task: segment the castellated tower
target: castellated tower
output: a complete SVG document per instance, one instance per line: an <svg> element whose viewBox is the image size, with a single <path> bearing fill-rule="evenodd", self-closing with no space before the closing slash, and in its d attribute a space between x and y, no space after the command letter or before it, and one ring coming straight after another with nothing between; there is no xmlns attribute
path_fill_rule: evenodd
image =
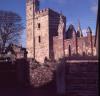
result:
<svg viewBox="0 0 100 96"><path fill-rule="evenodd" d="M35 27L35 19L34 21L35 15L35 11L36 13L39 9L39 1L37 0L26 0L26 20L27 24L26 22L26 28L27 36L26 45L28 53L28 57L31 58L35 57L35 47L34 49L35 43L35 29L34 31Z"/></svg>
<svg viewBox="0 0 100 96"><path fill-rule="evenodd" d="M33 58L42 63L44 62L45 57L49 59L57 59L62 57L64 53L62 52L64 51L63 47L63 43L62 39L63 41L64 30L60 30L59 28L62 28L63 25L63 29L65 29L66 19L66 17L62 15L62 16L58 13L48 8L47 9L39 10L39 1L37 0L27 0L26 7L26 18L27 22L26 20L27 25L26 23L27 40L27 44L28 58ZM57 55L58 53L56 52L59 52L59 56ZM64 22L60 24L61 21L62 21ZM60 32L60 34L58 33ZM59 29L59 32L58 31Z"/></svg>

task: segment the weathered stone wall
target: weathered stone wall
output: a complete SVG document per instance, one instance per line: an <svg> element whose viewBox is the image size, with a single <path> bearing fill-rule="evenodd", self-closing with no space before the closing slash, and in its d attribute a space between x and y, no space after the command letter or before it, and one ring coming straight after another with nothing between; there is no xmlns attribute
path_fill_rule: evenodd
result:
<svg viewBox="0 0 100 96"><path fill-rule="evenodd" d="M59 39L58 35L57 37L54 37L53 42L54 55L54 59L57 60L60 58L62 58L64 55L64 51L63 47L64 49L63 43L63 39Z"/></svg>
<svg viewBox="0 0 100 96"><path fill-rule="evenodd" d="M71 96L98 96L98 63L96 62L89 62L77 63L73 62L75 63L67 63L66 66L66 95Z"/></svg>
<svg viewBox="0 0 100 96"><path fill-rule="evenodd" d="M33 58L42 63L44 62L44 59L45 57L49 58L49 25L48 20L49 22L48 17L48 11L49 13L48 9L46 9L39 11L38 9L37 13L34 8L39 6L36 6L35 2L32 3L30 3L26 4L26 18L27 22L26 20L27 24L26 22L27 39L26 43L28 54L28 58Z"/></svg>
<svg viewBox="0 0 100 96"><path fill-rule="evenodd" d="M96 55L96 48L95 49L94 42L95 42L95 36L92 36L92 40L90 39L90 37L86 36L86 37L80 37L80 38L77 38L77 41L75 39L66 39L66 40L64 40L64 46L65 46L65 54L66 56L69 56L69 51L71 51L71 55L76 54L76 48L78 52L77 53L81 55L92 55L92 51L93 51L93 54L94 56ZM69 50L69 45L70 45L70 50ZM77 43L76 42L77 42ZM92 45L91 45L92 44Z"/></svg>
<svg viewBox="0 0 100 96"><path fill-rule="evenodd" d="M33 39L34 38L33 34L34 36L33 31L33 22L34 24L33 20L33 16L34 12L33 8L34 4L32 3L30 4L26 4L26 36L27 34L26 38L27 36L26 45L28 53L28 58L32 58L34 53L33 46L34 44Z"/></svg>
<svg viewBox="0 0 100 96"><path fill-rule="evenodd" d="M49 12L49 35L50 33L49 39L50 43L49 41L49 45L50 47L49 48L50 52L49 50L50 54L50 58L54 57L52 58L54 59L58 59L62 57L63 55L64 57L64 48L63 50L64 45L63 44L64 34L66 27L66 17L62 15L61 14L54 11L50 9ZM61 20L62 18L62 22ZM63 24L60 24L61 23Z"/></svg>
<svg viewBox="0 0 100 96"><path fill-rule="evenodd" d="M71 55L76 54L76 39L67 39L65 40L64 41L64 46L65 52L65 56L67 56Z"/></svg>
<svg viewBox="0 0 100 96"><path fill-rule="evenodd" d="M49 17L50 16L46 15L44 16L43 16L35 18L35 59L38 61L43 63L45 58L45 57L49 58Z"/></svg>
<svg viewBox="0 0 100 96"><path fill-rule="evenodd" d="M92 43L89 39L89 37L78 38L78 52L80 55L80 52L82 56L85 52L86 55L92 55L92 53L95 57L96 53L96 49L94 45L95 38L96 37L92 36ZM93 50L93 54L92 52ZM91 46L91 44L92 44L92 45Z"/></svg>

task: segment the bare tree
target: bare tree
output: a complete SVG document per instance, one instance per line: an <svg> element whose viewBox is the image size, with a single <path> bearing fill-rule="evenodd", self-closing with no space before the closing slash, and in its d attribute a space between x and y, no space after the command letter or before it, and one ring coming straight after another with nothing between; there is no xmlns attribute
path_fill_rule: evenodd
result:
<svg viewBox="0 0 100 96"><path fill-rule="evenodd" d="M20 37L22 33L24 28L21 21L22 19L19 15L13 12L9 11L0 11L0 46L1 52L3 52L5 48L6 47L11 43L18 43L20 39Z"/></svg>

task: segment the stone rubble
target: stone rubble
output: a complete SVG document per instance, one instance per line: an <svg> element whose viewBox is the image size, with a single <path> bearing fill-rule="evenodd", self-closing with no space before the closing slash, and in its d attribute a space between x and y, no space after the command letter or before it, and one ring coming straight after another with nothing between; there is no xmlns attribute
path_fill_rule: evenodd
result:
<svg viewBox="0 0 100 96"><path fill-rule="evenodd" d="M39 63L33 63L31 66L30 74L30 78L32 86L37 87L41 87L39 86L45 85L49 83L53 80L54 74L55 69L56 71L56 64L58 63L51 62L47 62L42 65L37 64Z"/></svg>

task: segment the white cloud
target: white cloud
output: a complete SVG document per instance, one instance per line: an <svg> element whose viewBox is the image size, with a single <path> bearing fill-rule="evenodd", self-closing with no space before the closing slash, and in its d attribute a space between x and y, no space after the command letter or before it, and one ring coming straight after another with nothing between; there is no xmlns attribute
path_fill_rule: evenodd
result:
<svg viewBox="0 0 100 96"><path fill-rule="evenodd" d="M87 29L82 29L83 36L87 36ZM95 35L95 30L93 28L92 33L92 35Z"/></svg>
<svg viewBox="0 0 100 96"><path fill-rule="evenodd" d="M64 4L66 0L47 0L49 1L58 3L63 4ZM43 2L48 1L46 0L39 0Z"/></svg>
<svg viewBox="0 0 100 96"><path fill-rule="evenodd" d="M96 15L98 7L99 6L95 5L91 7L91 11L95 13Z"/></svg>
<svg viewBox="0 0 100 96"><path fill-rule="evenodd" d="M95 35L96 33L96 29L93 29L92 31L92 35Z"/></svg>
<svg viewBox="0 0 100 96"><path fill-rule="evenodd" d="M97 14L98 6L98 0L94 0L94 2L91 7L92 8L90 8L93 13Z"/></svg>
<svg viewBox="0 0 100 96"><path fill-rule="evenodd" d="M83 36L87 36L87 32L86 34L87 30L88 29L82 29Z"/></svg>

